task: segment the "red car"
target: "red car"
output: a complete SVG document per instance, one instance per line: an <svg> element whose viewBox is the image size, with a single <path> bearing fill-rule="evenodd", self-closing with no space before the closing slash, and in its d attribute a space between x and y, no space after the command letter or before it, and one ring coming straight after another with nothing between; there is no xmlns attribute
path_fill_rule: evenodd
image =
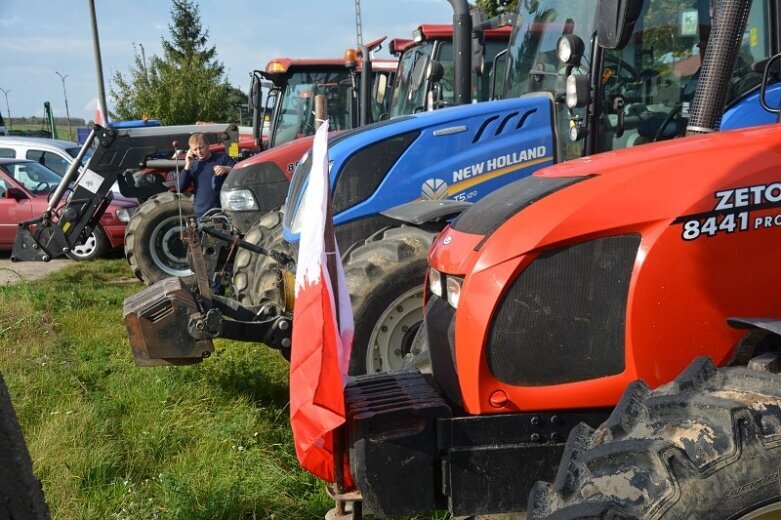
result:
<svg viewBox="0 0 781 520"><path fill-rule="evenodd" d="M9 250L13 248L19 222L41 215L49 207L48 197L62 179L58 174L34 161L15 159L0 159L0 250ZM99 221L99 225L82 245L76 247L67 255L74 260L86 260L98 257L111 249L123 247L126 224L139 205L136 200L115 196L113 200Z"/></svg>

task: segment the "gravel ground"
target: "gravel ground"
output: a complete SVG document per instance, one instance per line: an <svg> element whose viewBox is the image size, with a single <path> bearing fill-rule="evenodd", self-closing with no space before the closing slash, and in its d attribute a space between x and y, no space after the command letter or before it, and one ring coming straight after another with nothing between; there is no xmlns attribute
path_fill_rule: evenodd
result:
<svg viewBox="0 0 781 520"><path fill-rule="evenodd" d="M74 261L64 258L60 258L52 260L48 262L10 262L10 251L0 252L0 285L6 285L16 283L22 280L32 280L44 277L48 274L61 269Z"/></svg>

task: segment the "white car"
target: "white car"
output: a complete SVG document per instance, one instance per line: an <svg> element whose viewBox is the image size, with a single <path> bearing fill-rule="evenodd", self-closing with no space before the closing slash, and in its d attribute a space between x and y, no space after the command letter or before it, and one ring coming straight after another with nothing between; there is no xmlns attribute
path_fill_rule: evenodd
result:
<svg viewBox="0 0 781 520"><path fill-rule="evenodd" d="M33 160L62 176L64 175L68 167L82 148L74 142L55 139L32 137L2 136L0 140L0 158L12 158Z"/></svg>

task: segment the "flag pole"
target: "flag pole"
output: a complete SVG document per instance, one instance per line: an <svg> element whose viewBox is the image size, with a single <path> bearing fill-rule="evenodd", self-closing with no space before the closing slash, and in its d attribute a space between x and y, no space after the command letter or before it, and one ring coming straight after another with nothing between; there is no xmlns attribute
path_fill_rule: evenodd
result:
<svg viewBox="0 0 781 520"><path fill-rule="evenodd" d="M337 265L338 260L333 221L333 214L330 182L327 182L325 187L327 191L326 204L326 213L324 237L327 270L334 300L334 306L336 310L337 330L341 330L341 317L339 313L340 306L339 299L340 295L338 290ZM336 487L335 491L336 515L346 515L345 506L347 501L344 496L346 489L344 475L344 442L345 427L344 423L332 431L333 439L333 458L335 482ZM327 102L323 96L316 96L315 124L317 129L323 123L327 116ZM353 501L353 507L352 516L353 520L362 520L362 511L359 502Z"/></svg>
<svg viewBox="0 0 781 520"><path fill-rule="evenodd" d="M344 423L333 430L333 458L336 489L335 498L337 515L345 515L345 501L340 497L345 493L344 474L344 441L343 437L344 431ZM330 182L326 187L328 194L326 208L325 248L327 267L331 288L338 288L336 257L335 237L333 225L333 217L331 199ZM337 311L336 315L338 331L341 327L339 311L339 290L333 290L334 306Z"/></svg>

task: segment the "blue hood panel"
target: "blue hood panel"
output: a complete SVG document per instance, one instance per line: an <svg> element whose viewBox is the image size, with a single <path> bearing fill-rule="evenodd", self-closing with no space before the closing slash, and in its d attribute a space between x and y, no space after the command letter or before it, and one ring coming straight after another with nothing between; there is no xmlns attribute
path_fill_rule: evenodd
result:
<svg viewBox="0 0 781 520"><path fill-rule="evenodd" d="M347 208L333 216L337 225L372 216L399 205L423 198L443 198L473 202L496 189L554 163L556 159L556 144L553 132L553 97L546 94L536 94L513 99L448 108L407 117L394 123L367 129L333 143L329 148L331 190L341 182L361 182L360 173L372 171L372 157L383 157L382 143L395 143L397 157L388 170L373 168L374 179L365 179L378 185L368 195L343 206ZM286 212L297 212L305 183L291 182L299 188L288 193ZM283 233L287 241L296 242L299 238L286 226ZM417 136L399 148L399 137ZM285 222L293 222L292 213ZM295 175L310 173L298 170Z"/></svg>

